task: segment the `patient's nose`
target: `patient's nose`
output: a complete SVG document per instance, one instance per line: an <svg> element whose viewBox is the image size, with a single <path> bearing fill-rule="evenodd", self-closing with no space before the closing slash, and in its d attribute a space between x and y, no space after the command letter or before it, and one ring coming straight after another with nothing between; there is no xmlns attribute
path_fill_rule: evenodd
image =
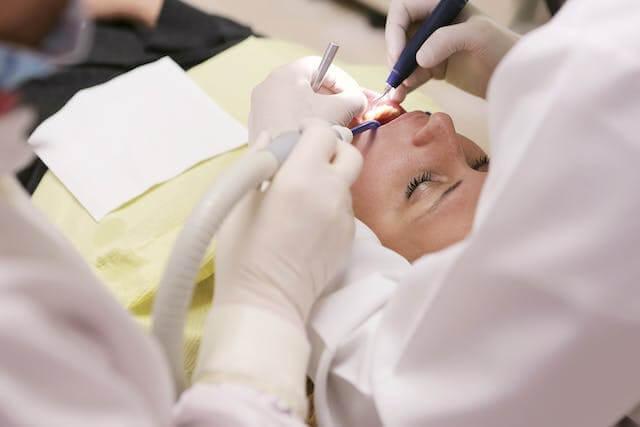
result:
<svg viewBox="0 0 640 427"><path fill-rule="evenodd" d="M414 146L418 147L422 147L428 144L458 145L455 129L451 117L444 113L436 113L431 115L426 124L415 133L411 141ZM450 149L455 147L447 147Z"/></svg>

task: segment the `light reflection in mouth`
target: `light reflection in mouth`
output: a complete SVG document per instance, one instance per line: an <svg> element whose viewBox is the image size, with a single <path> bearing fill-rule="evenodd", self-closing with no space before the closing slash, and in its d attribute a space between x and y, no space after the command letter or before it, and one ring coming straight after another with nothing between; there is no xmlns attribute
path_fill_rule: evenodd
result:
<svg viewBox="0 0 640 427"><path fill-rule="evenodd" d="M408 112L397 102L387 99L374 103L379 94L371 91L364 91L370 103L369 109L359 116L353 119L349 126L350 128L354 128L363 123L369 121L374 120L380 123L381 126L389 123L397 119ZM428 116L431 116L431 112L427 111L422 112Z"/></svg>
<svg viewBox="0 0 640 427"><path fill-rule="evenodd" d="M377 120L383 125L397 118L406 113L403 107L397 103L390 101L384 101L374 105L371 109L364 113L363 118L365 120Z"/></svg>

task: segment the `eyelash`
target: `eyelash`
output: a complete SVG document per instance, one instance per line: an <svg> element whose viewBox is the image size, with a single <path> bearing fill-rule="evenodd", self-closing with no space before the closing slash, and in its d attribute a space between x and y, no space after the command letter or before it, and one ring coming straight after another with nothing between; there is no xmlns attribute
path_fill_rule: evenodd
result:
<svg viewBox="0 0 640 427"><path fill-rule="evenodd" d="M478 170L482 167L490 164L490 160L488 156L485 155L475 160L471 166L474 170Z"/></svg>
<svg viewBox="0 0 640 427"><path fill-rule="evenodd" d="M417 187L423 183L432 181L432 175L431 171L427 171L413 178L409 183L405 191L405 195L407 199L410 199L413 193L417 188Z"/></svg>
<svg viewBox="0 0 640 427"><path fill-rule="evenodd" d="M405 191L405 195L407 199L410 199L415 190L419 187L418 186L426 182L432 182L432 175L431 171L426 171L421 174L415 177L409 182ZM490 164L490 160L488 156L484 155L473 162L472 167L474 170L478 170L482 167Z"/></svg>

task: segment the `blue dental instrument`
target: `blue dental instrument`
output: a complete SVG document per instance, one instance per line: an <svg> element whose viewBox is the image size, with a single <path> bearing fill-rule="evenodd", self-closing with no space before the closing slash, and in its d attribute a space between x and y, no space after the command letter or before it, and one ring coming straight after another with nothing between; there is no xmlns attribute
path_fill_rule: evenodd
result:
<svg viewBox="0 0 640 427"><path fill-rule="evenodd" d="M374 130L381 126L380 122L376 120L370 120L362 123L350 129L351 131L354 136L369 130Z"/></svg>
<svg viewBox="0 0 640 427"><path fill-rule="evenodd" d="M427 19L425 19L413 37L411 37L389 75L386 81L386 87L382 95L375 100L376 103L385 97L393 88L397 88L403 82L417 69L418 65L416 59L416 55L418 51L426 41L437 29L451 24L464 8L469 0L441 0Z"/></svg>

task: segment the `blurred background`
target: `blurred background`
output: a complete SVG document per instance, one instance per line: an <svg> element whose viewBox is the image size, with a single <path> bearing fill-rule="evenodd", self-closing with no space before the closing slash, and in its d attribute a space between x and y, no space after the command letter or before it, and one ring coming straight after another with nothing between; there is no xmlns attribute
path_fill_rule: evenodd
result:
<svg viewBox="0 0 640 427"><path fill-rule="evenodd" d="M383 28L386 10L391 0L185 0L207 11L227 16L252 27L256 32L306 45L319 51L323 50L329 41L335 41L341 45L340 60L358 63L381 63L385 61L384 34ZM558 0L470 0L477 6L500 22L520 32L525 32L547 20L550 15L549 11Z"/></svg>
<svg viewBox="0 0 640 427"><path fill-rule="evenodd" d="M344 62L386 65L386 53L384 37L384 24L387 10L390 0L184 0L206 11L222 15L251 26L257 33L301 44L321 53L331 40L342 46L337 58ZM421 89L443 109L454 117L459 131L474 139L486 148L489 139L486 124L486 106L484 101L462 92L442 82L431 82ZM471 2L498 21L520 33L525 33L546 22L557 9L562 0L471 0Z"/></svg>

